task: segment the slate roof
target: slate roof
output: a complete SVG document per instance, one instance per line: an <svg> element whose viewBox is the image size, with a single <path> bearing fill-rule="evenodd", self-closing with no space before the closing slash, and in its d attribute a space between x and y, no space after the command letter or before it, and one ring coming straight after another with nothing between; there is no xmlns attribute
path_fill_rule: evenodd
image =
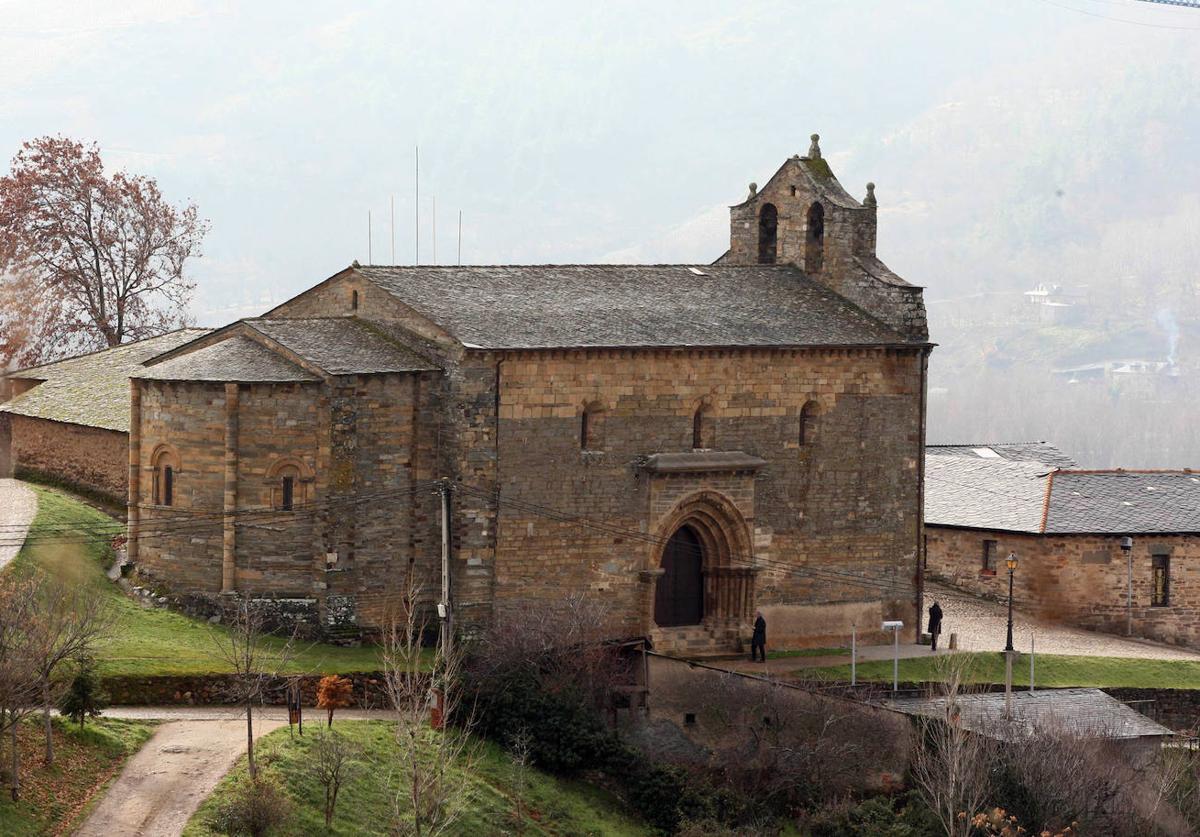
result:
<svg viewBox="0 0 1200 837"><path fill-rule="evenodd" d="M918 345L791 266L698 265L607 265L354 267L356 271L447 331L468 348L694 347Z"/></svg>
<svg viewBox="0 0 1200 837"><path fill-rule="evenodd" d="M1173 732L1098 689L1075 688L1034 691L1013 691L1012 696L1012 721L1005 718L1005 696L1003 691L960 695L956 698L962 724L968 730L1000 741L1015 741L1049 728L1063 728L1078 736L1117 739L1172 736ZM889 699L883 703L888 707L910 715L945 718L947 699L943 697Z"/></svg>
<svg viewBox="0 0 1200 837"><path fill-rule="evenodd" d="M37 418L124 432L129 431L129 377L146 360L209 333L208 329L189 328L85 355L10 373L12 378L44 380L44 382L0 405L0 411Z"/></svg>
<svg viewBox="0 0 1200 837"><path fill-rule="evenodd" d="M321 319L254 319L243 322L331 375L362 374L433 370L439 368L425 358L384 336L369 324L354 318L325 318Z"/></svg>
<svg viewBox="0 0 1200 837"><path fill-rule="evenodd" d="M1023 461L1038 462L1062 468L1072 468L1077 466L1077 462L1050 442L1040 441L1030 442L962 444L946 444L928 445L926 449L927 454L937 456L962 456L974 458L998 458L1010 461Z"/></svg>
<svg viewBox="0 0 1200 837"><path fill-rule="evenodd" d="M1038 462L1022 462L988 458L927 454L925 469L925 522L929 525L939 525L1033 533L1041 532L1045 498L1047 474L1054 468Z"/></svg>
<svg viewBox="0 0 1200 837"><path fill-rule="evenodd" d="M434 370L438 368L432 362L384 335L371 325L355 318L335 318L279 319L248 319L235 322L194 346L186 344L147 361L133 377L162 380L265 382L318 381L321 376L295 363L252 337L256 333L279 345L328 375L343 375Z"/></svg>
<svg viewBox="0 0 1200 837"><path fill-rule="evenodd" d="M281 357L278 353L247 337L235 335L208 346L202 347L141 368L133 373L132 377L168 381L247 382L305 382L320 381L320 377Z"/></svg>
<svg viewBox="0 0 1200 837"><path fill-rule="evenodd" d="M1137 534L1200 533L1200 473L1188 471L1060 471L1053 474L1046 517L1046 531L1059 534L1078 533Z"/></svg>
<svg viewBox="0 0 1200 837"><path fill-rule="evenodd" d="M929 451L926 456L925 487L925 523L930 525L1043 534L1106 534L1119 535L1200 533L1200 472L1178 471L1076 470L1055 468L1045 463Z"/></svg>

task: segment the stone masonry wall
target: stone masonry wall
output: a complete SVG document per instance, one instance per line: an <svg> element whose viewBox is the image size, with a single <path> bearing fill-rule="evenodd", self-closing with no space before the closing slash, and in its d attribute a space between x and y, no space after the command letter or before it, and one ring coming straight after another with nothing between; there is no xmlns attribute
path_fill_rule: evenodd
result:
<svg viewBox="0 0 1200 837"><path fill-rule="evenodd" d="M31 470L41 475L102 494L121 504L124 500L127 483L128 433L9 414L11 465L14 471Z"/></svg>
<svg viewBox="0 0 1200 837"><path fill-rule="evenodd" d="M1014 576L1014 601L1038 615L1086 628L1121 634L1126 633L1128 566L1117 536L1073 535L1062 536L1018 534L937 527L927 527L928 576L974 594L1006 600L1008 579L1005 558L1015 550L1019 564ZM1170 643L1193 644L1200 641L1200 537L1192 535L1162 536L1134 536L1133 558L1133 635ZM1152 607L1152 555L1170 554L1170 585L1167 607ZM995 575L981 572L984 539L997 540Z"/></svg>
<svg viewBox="0 0 1200 837"><path fill-rule="evenodd" d="M650 504L649 478L638 464L651 454L692 450L692 415L701 401L709 406L716 450L740 450L768 461L753 481L725 483L716 476L694 482L730 497L753 527L759 604L774 606L774 644L803 644L817 640L788 627L801 625L806 605L844 604L855 615L873 601L878 612L914 624L916 553L919 526L917 458L921 449L919 352L851 351L759 351L569 352L509 354L501 365L497 482L504 497L560 514L602 521L611 531L596 531L553 519L543 511L501 506L497 529L495 596L497 610L556 607L568 591L584 591L609 604L622 631L641 634L651 627L653 581L640 572L658 567L664 515ZM580 416L585 404L603 404L603 444L599 450L580 450ZM819 413L803 445L799 441L800 409L813 400ZM849 632L831 612L821 634Z"/></svg>
<svg viewBox="0 0 1200 837"><path fill-rule="evenodd" d="M428 597L439 576L436 498L417 486L434 478L437 433L429 402L436 393L427 376L405 374L339 377L328 384L244 384L239 387L236 537L236 590L249 595L317 598L324 629L379 629L394 613L410 570ZM224 505L225 393L220 383L143 383L141 450L141 531L138 564L145 576L179 593L215 594L221 590L222 516ZM152 505L153 455L160 445L170 445L180 456L173 507ZM291 512L279 509L280 464L299 469ZM418 436L413 427L418 416L431 431Z"/></svg>
<svg viewBox="0 0 1200 837"><path fill-rule="evenodd" d="M207 383L173 383L147 381L139 383L142 392L140 445L137 453L139 465L139 504L138 570L180 592L200 591L214 593L221 590L222 564L222 513L224 496L224 385ZM153 504L153 455L160 445L169 445L179 452L179 468L174 480L174 505L167 507Z"/></svg>

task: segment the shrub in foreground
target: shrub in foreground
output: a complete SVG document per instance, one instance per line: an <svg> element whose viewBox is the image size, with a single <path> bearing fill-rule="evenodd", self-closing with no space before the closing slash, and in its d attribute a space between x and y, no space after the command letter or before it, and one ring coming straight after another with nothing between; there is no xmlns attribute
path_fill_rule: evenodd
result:
<svg viewBox="0 0 1200 837"><path fill-rule="evenodd" d="M287 834L285 828L291 816L292 803L282 789L273 781L261 775L256 779L246 779L235 786L228 796L217 805L208 823L210 829L232 837L267 837L278 834Z"/></svg>

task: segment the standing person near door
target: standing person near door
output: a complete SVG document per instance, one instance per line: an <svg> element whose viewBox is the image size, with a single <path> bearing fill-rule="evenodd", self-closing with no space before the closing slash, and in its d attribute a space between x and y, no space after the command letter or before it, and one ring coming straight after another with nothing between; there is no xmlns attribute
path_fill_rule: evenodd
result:
<svg viewBox="0 0 1200 837"><path fill-rule="evenodd" d="M937 645L942 623L943 613L936 599L929 609L928 629L931 636L931 653L937 651Z"/></svg>
<svg viewBox="0 0 1200 837"><path fill-rule="evenodd" d="M760 610L756 614L751 643L752 662L761 657L761 661L765 663L766 622Z"/></svg>

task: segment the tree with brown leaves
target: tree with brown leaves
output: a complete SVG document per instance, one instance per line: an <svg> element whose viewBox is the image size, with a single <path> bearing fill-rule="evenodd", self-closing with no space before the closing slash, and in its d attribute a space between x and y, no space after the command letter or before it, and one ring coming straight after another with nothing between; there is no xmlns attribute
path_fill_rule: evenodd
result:
<svg viewBox="0 0 1200 837"><path fill-rule="evenodd" d="M186 261L200 255L201 242L209 226L192 203L178 209L164 199L154 179L122 172L106 175L98 147L60 136L46 136L24 143L0 186L0 369L11 363L25 366L157 335L186 324L187 307L195 286L185 276Z"/></svg>
<svg viewBox="0 0 1200 837"><path fill-rule="evenodd" d="M348 677L341 677L337 675L326 675L318 682L317 703L318 707L327 711L327 726L331 728L334 713L336 709L346 708L350 706L353 698L353 681Z"/></svg>

